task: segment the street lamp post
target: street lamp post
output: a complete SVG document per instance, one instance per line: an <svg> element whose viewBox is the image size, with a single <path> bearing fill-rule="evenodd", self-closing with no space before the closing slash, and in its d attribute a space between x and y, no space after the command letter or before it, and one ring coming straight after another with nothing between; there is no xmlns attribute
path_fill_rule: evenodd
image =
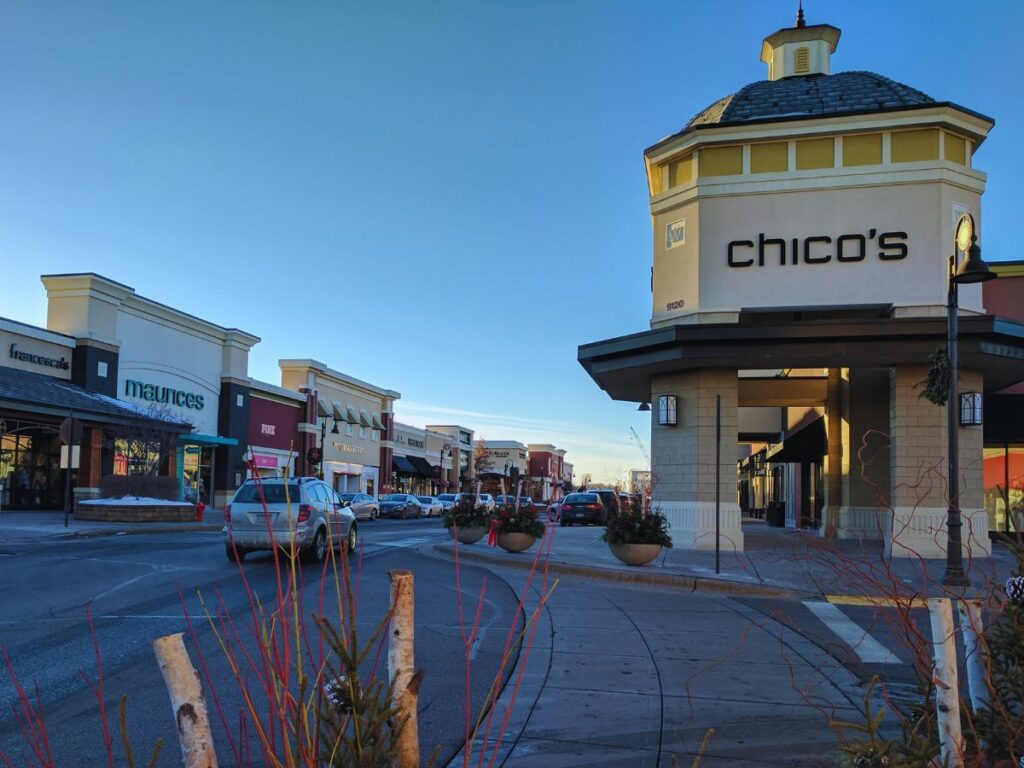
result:
<svg viewBox="0 0 1024 768"><path fill-rule="evenodd" d="M947 335L947 351L949 371L949 381L947 397L948 485L946 569L941 583L949 586L964 587L970 585L963 566L962 539L962 522L959 501L958 415L959 408L958 383L959 364L958 353L958 285L984 282L997 277L982 259L974 227L974 218L967 212L958 219L955 232L953 255L948 258ZM958 252L963 252L966 258L958 264L957 259Z"/></svg>
<svg viewBox="0 0 1024 768"><path fill-rule="evenodd" d="M325 438L327 431L327 418L326 415L321 423L319 454L319 462L318 473L321 480L325 478L323 467ZM332 434L340 434L337 423L337 419L335 419L331 431Z"/></svg>
<svg viewBox="0 0 1024 768"><path fill-rule="evenodd" d="M442 489L447 490L447 481L445 480L444 467L444 462L446 455L450 458L452 455L452 445L447 443L442 445L439 454L439 472L438 493L442 492Z"/></svg>

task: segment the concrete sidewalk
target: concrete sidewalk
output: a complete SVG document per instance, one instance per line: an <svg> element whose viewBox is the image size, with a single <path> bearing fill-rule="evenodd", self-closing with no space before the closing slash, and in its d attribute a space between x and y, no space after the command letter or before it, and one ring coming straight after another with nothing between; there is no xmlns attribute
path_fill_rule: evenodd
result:
<svg viewBox="0 0 1024 768"><path fill-rule="evenodd" d="M98 522L79 520L73 515L68 515L68 526L64 525L64 512L13 511L5 509L0 512L0 544L21 541L32 541L81 537L141 534L194 532L220 532L223 526L223 511L207 507L204 513L202 522L175 523L167 522L138 523L134 522L115 523L107 521Z"/></svg>
<svg viewBox="0 0 1024 768"><path fill-rule="evenodd" d="M905 558L884 559L880 541L825 540L813 532L768 527L764 521L744 520L745 552L735 552L723 545L718 574L715 570L715 552L677 548L664 550L657 560L645 566L633 567L620 563L601 539L603 527L549 528L550 552L545 554L549 569L591 577L742 594L789 596L845 596L859 598L933 596L946 594L941 582L946 562L941 559ZM1017 565L1011 553L997 541L991 558L965 558L965 566L972 585L967 594L979 596L985 594L989 585L1004 582ZM480 541L472 546L460 545L460 555L468 560L528 569L536 554L536 547L521 554L511 554ZM440 553L452 557L454 545L448 542L435 547Z"/></svg>
<svg viewBox="0 0 1024 768"><path fill-rule="evenodd" d="M587 579L562 579L552 591L554 576L535 575L531 581L522 571L502 576L527 596L524 607L528 620L516 668L487 721L480 727L468 758L464 750L448 764L452 767L480 764L514 768L567 768L571 766L602 766L628 768L686 768L701 754L705 766L833 766L839 743L828 722L833 719L856 721L863 694L852 675L821 649L760 614L724 597L597 583ZM548 596L538 612L541 594Z"/></svg>

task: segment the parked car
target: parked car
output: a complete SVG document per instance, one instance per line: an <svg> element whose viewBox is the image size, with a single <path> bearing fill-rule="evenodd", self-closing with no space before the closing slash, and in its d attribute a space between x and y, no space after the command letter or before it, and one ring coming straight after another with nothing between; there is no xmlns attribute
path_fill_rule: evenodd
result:
<svg viewBox="0 0 1024 768"><path fill-rule="evenodd" d="M618 514L620 510L619 493L613 489L605 488L588 488L586 493L590 493L597 494L600 498L605 508L607 514Z"/></svg>
<svg viewBox="0 0 1024 768"><path fill-rule="evenodd" d="M512 495L498 495L495 499L495 506L511 505L514 506L516 503L516 496ZM530 497L524 496L518 497L518 502L520 507L527 506L532 506L534 503Z"/></svg>
<svg viewBox="0 0 1024 768"><path fill-rule="evenodd" d="M475 500L475 505L477 508L484 507L488 511L493 511L495 507L495 500L488 494L481 494L478 496L472 493L460 493L455 495L455 499L454 503L458 503L463 498L467 497Z"/></svg>
<svg viewBox="0 0 1024 768"><path fill-rule="evenodd" d="M377 520L380 515L380 506L378 501L367 494L359 493L340 493L339 495L344 505L351 508L359 520Z"/></svg>
<svg viewBox="0 0 1024 768"><path fill-rule="evenodd" d="M458 494L441 494L436 497L441 505L443 511L447 511L453 507L457 500Z"/></svg>
<svg viewBox="0 0 1024 768"><path fill-rule="evenodd" d="M549 521L552 522L556 521L559 517L559 513L563 500L551 501L548 506L547 511Z"/></svg>
<svg viewBox="0 0 1024 768"><path fill-rule="evenodd" d="M421 503L425 515L430 516L440 516L442 512L442 507L440 501L436 497L430 496L418 496L417 499Z"/></svg>
<svg viewBox="0 0 1024 768"><path fill-rule="evenodd" d="M421 516L423 512L422 506L416 495L396 493L386 495L380 499L380 513L382 517L416 518Z"/></svg>
<svg viewBox="0 0 1024 768"><path fill-rule="evenodd" d="M608 512L600 494L594 491L572 493L564 498L559 508L559 518L561 527L570 526L576 523L606 525Z"/></svg>
<svg viewBox="0 0 1024 768"><path fill-rule="evenodd" d="M281 479L246 480L236 491L231 501L225 508L225 550L228 560L239 563L250 551L271 550L276 547L297 547L303 562L322 562L330 546L341 546L352 552L357 547L357 526L354 512L345 506L334 490L321 480L311 477L298 477L285 481Z"/></svg>

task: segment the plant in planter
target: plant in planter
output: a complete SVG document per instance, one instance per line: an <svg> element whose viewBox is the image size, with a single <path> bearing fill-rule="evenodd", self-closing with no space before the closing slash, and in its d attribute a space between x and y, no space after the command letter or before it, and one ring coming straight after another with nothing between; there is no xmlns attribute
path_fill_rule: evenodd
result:
<svg viewBox="0 0 1024 768"><path fill-rule="evenodd" d="M608 543L612 554L622 562L628 565L643 565L655 559L661 552L663 548L669 548L673 546L665 516L655 509L645 514L641 512L630 509L619 514L609 516L602 539Z"/></svg>
<svg viewBox="0 0 1024 768"><path fill-rule="evenodd" d="M532 547L536 539L543 537L545 530L545 524L538 518L536 506L531 503L526 505L506 504L495 510L492 528L496 535L496 541L497 545L509 552L519 552L524 551Z"/></svg>
<svg viewBox="0 0 1024 768"><path fill-rule="evenodd" d="M491 521L491 515L482 505L478 505L476 496L472 494L461 494L452 508L445 510L442 516L442 523L460 543L471 544L482 538L488 531Z"/></svg>

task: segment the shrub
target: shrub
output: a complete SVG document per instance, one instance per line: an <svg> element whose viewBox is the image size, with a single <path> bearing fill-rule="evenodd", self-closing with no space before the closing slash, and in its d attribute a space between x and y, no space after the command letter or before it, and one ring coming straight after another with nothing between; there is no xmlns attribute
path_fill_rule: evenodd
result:
<svg viewBox="0 0 1024 768"><path fill-rule="evenodd" d="M536 538L542 538L545 532L545 524L538 519L536 508L533 504L517 506L510 504L506 504L496 510L495 515L497 522L496 530L500 533L511 533L515 532L528 534Z"/></svg>
<svg viewBox="0 0 1024 768"><path fill-rule="evenodd" d="M442 518L443 523L446 528L456 527L465 529L470 528L489 527L492 515L485 507L477 505L475 494L463 494L452 508L444 511Z"/></svg>
<svg viewBox="0 0 1024 768"><path fill-rule="evenodd" d="M611 544L657 544L667 548L672 548L672 541L668 531L667 518L657 510L653 510L645 515L630 508L615 515L609 516L602 539Z"/></svg>

